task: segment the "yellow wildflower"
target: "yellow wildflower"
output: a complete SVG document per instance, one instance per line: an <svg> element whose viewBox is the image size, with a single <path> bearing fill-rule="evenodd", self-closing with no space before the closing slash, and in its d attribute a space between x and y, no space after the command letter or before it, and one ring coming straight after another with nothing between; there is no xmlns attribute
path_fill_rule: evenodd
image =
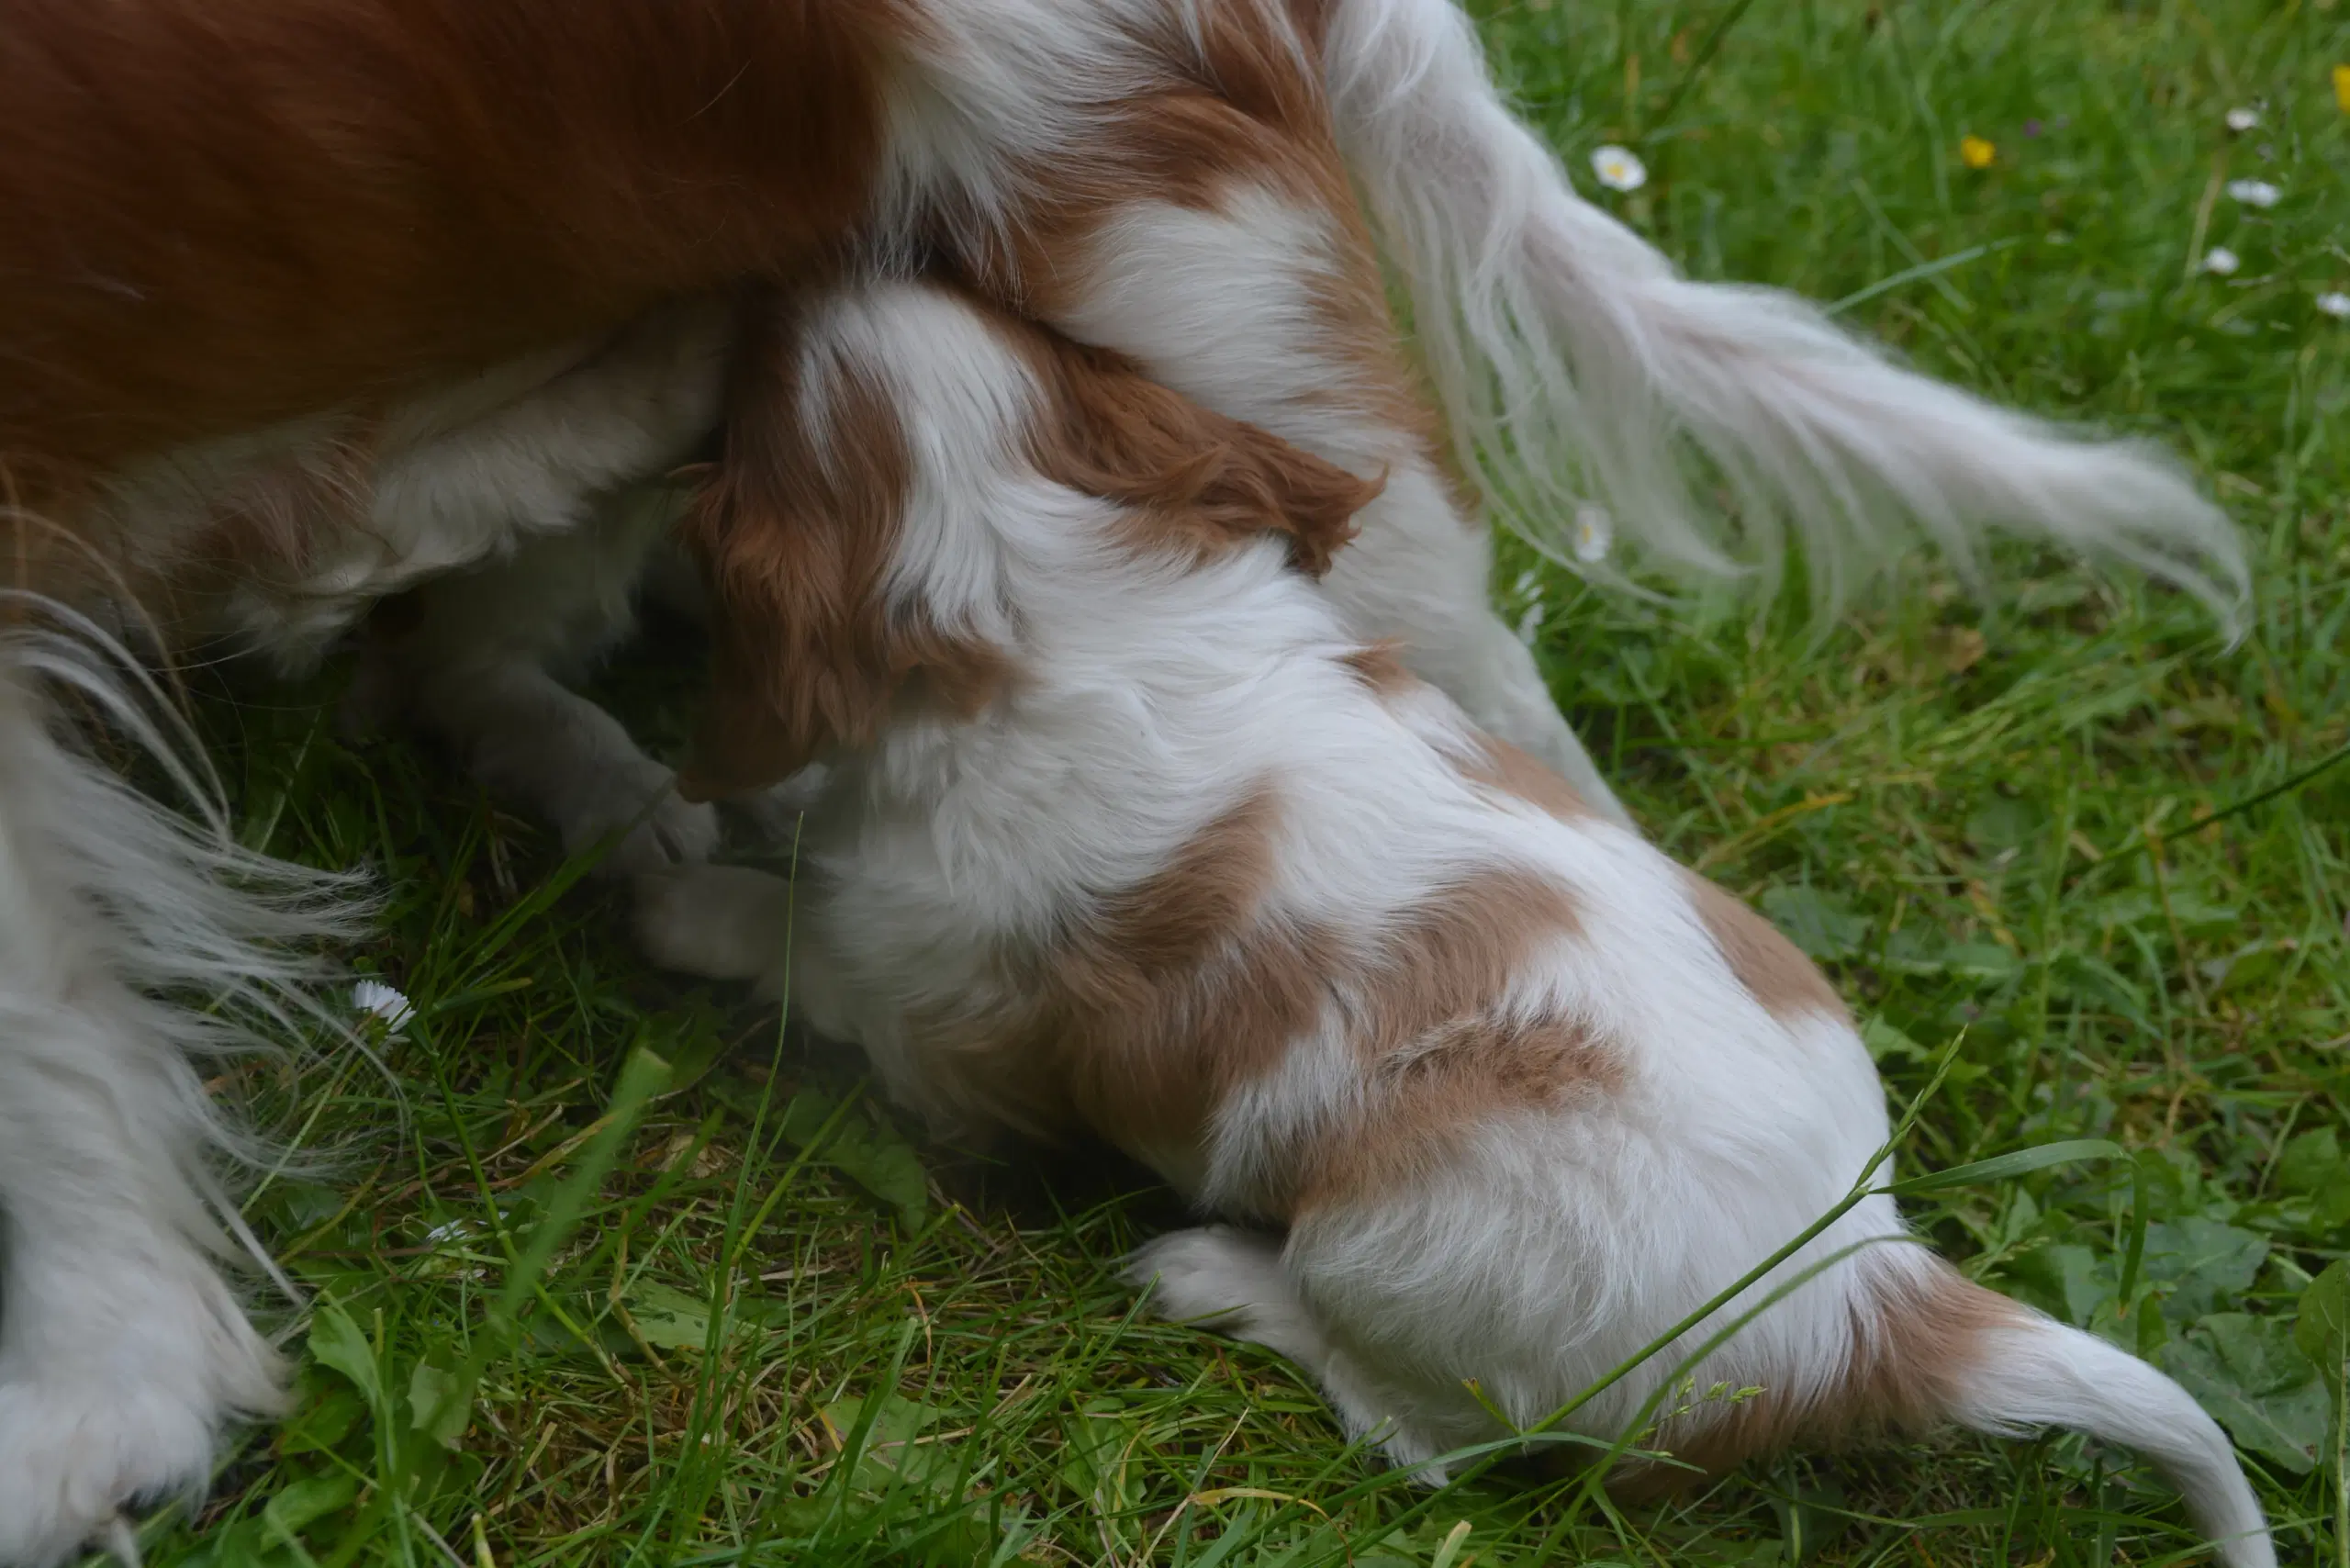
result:
<svg viewBox="0 0 2350 1568"><path fill-rule="evenodd" d="M1988 167L1996 159L1996 147L1991 141L1976 136L1969 135L1963 138L1960 146L1960 156L1965 166L1971 169L1980 170Z"/></svg>
<svg viewBox="0 0 2350 1568"><path fill-rule="evenodd" d="M2350 64L2336 64L2332 69L2332 81L2338 106L2344 113L2350 114Z"/></svg>

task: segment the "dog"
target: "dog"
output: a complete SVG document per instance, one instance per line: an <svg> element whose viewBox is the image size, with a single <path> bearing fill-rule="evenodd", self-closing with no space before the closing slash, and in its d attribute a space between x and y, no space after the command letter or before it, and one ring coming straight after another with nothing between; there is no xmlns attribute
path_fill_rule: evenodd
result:
<svg viewBox="0 0 2350 1568"><path fill-rule="evenodd" d="M1312 1372L1348 1430L1431 1480L1450 1452L1538 1423L1828 1214L1889 1141L1883 1088L1852 1022L1829 983L1771 926L1467 718L1382 646L1362 644L1312 577L1371 486L1171 397L1137 371L942 286L902 283L781 309L729 412L730 465L684 525L714 556L724 678L688 783L719 792L818 762L825 779L797 843L798 886L761 871L705 865L645 877L638 917L648 955L674 969L755 980L822 1034L862 1045L889 1092L951 1136L1092 1130L1148 1164L1220 1224L1160 1238L1132 1263L1158 1311L1271 1346ZM1790 1292L1687 1371L1696 1388L1760 1389L1750 1400L1689 1397L1656 1438L1680 1462L1714 1471L1796 1439L1947 1420L2001 1435L2062 1424L2140 1449L2174 1480L2231 1568L2274 1563L2262 1513L2218 1425L2152 1366L1975 1284L1909 1240L1889 1195L1864 1198L1761 1280ZM1710 1324L1576 1410L1569 1428L1606 1440L1631 1429Z"/></svg>
<svg viewBox="0 0 2350 1568"><path fill-rule="evenodd" d="M1803 529L1823 581L1924 530L1960 554L1995 523L2143 563L2225 604L2242 590L2240 547L2224 518L2153 454L2071 439L1895 368L1786 296L1684 282L1635 235L1583 202L1491 87L1468 24L1447 0L776 0L721 6L537 1L18 0L0 20L0 502L16 596L0 660L0 855L14 872L0 909L0 1565L52 1564L140 1500L200 1485L226 1422L279 1409L284 1371L216 1265L256 1247L221 1201L215 1157L238 1148L191 1063L302 1007L301 950L333 944L365 916L358 887L239 850L218 790L141 664L225 634L293 665L315 657L388 592L416 589L420 704L491 781L536 800L572 844L630 829L629 868L693 858L711 839L707 812L656 797L669 775L545 672L611 629L614 572L645 535L606 506L614 491L691 459L720 409L741 283L807 288L919 254L1010 308L1128 356L1162 385L1363 479L1385 479L1326 585L1360 638L1398 637L1417 672L1607 804L1523 647L1484 605L1487 545L1455 482L1472 476L1533 529L1589 501L1663 562L1713 567L1736 552L1678 476L1692 447L1737 491L1755 560ZM60 689L145 744L185 787L192 816L125 793L80 741ZM1440 421L1395 350L1373 233L1406 279ZM459 610L534 589L529 626ZM531 756L495 744L524 730L552 739Z"/></svg>

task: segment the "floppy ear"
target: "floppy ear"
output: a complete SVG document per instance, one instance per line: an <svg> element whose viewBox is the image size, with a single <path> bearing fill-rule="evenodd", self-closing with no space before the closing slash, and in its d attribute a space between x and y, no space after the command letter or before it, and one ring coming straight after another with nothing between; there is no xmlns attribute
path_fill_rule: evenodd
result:
<svg viewBox="0 0 2350 1568"><path fill-rule="evenodd" d="M1214 412L1154 382L1119 355L1066 342L1057 346L1046 380L1057 409L1039 436L1038 465L1056 482L1143 511L1156 543L1181 543L1207 555L1270 532L1289 536L1292 563L1317 577L1327 570L1337 551L1356 535L1355 515L1382 491L1385 477L1364 480L1260 429Z"/></svg>
<svg viewBox="0 0 2350 1568"><path fill-rule="evenodd" d="M694 801L746 790L786 778L830 745L863 744L874 736L907 669L891 642L882 595L908 490L909 461L902 431L882 391L853 366L832 364L812 389L806 345L792 315L770 297L753 307L730 394L722 454L677 526L678 538L699 564L711 594L713 645L712 693L679 790Z"/></svg>

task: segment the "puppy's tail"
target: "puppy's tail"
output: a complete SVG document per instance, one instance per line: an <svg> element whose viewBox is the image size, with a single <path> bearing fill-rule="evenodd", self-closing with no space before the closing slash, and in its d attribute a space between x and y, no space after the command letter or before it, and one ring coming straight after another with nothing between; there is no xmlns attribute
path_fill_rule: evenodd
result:
<svg viewBox="0 0 2350 1568"><path fill-rule="evenodd" d="M2079 440L1895 365L1801 299L1776 290L1690 282L1628 228L1577 196L1557 159L1502 103L1455 0L1334 0L1322 60L1344 156L1368 193L1374 220L1409 287L1416 331L1463 459L1521 526L1556 542L1584 495L1605 501L1623 532L1662 566L1697 571L1776 570L1792 527L1804 547L1814 591L1830 601L1863 570L1895 555L1921 530L1967 569L1981 534L1995 525L2133 564L2197 593L2232 623L2247 585L2242 546L2232 524L2159 453L2142 445ZM1718 510L1695 505L1685 460L1695 455L1733 498L1744 538L1736 541Z"/></svg>
<svg viewBox="0 0 2350 1568"><path fill-rule="evenodd" d="M1938 1260L1903 1249L1863 1263L1864 1303L1854 1315L1859 1341L1854 1366L1855 1415L1914 1423L1941 1418L1994 1436L2019 1437L2050 1427L2079 1431L2142 1453L2179 1489L2195 1525L2214 1543L2226 1568L2274 1568L2277 1560L2263 1512L2222 1430L2181 1386L2142 1360L1971 1282Z"/></svg>

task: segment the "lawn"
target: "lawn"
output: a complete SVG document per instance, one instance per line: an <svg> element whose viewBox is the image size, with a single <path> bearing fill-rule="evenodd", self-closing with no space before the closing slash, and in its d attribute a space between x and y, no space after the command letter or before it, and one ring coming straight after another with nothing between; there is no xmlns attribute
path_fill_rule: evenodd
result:
<svg viewBox="0 0 2350 1568"><path fill-rule="evenodd" d="M1828 301L1925 367L2015 403L2161 437L2188 457L2247 531L2257 597L2236 645L2190 599L2013 547L1992 556L1983 595L1917 558L1826 622L1735 586L1674 604L1588 589L1516 549L1495 584L1627 799L1665 844L1759 905L1828 964L1864 1020L1896 1103L1921 1102L1904 1170L1942 1169L2061 1139L2111 1139L2132 1152L1945 1188L1915 1204L1919 1224L1974 1276L2141 1350L2188 1383L2239 1438L2291 1562L2350 1562L2335 1513L2343 1437L2293 1328L2307 1282L2349 1248L2350 767L2319 769L2350 741L2350 327L2319 304L2350 279L2350 20L2339 0L1527 0L1482 11L1498 66L1589 192L1595 147L1636 149L1650 181L1608 201L1700 276L1773 282ZM220 1078L303 1157L255 1182L246 1213L312 1301L265 1307L302 1366L291 1423L248 1438L201 1512L150 1526L149 1561L166 1564L2152 1564L2195 1556L2176 1505L2128 1456L2063 1437L2006 1444L1962 1437L1755 1468L1661 1507L1618 1510L1579 1482L1499 1472L1420 1493L1342 1445L1314 1390L1271 1356L1137 1319L1113 1264L1179 1211L1145 1176L1094 1149L995 1163L933 1146L864 1093L855 1056L799 1039L736 995L667 982L631 956L621 904L430 754L336 732L333 669L305 691L207 672L201 703L252 842L318 865L375 868L390 899L379 938L352 958L418 1004L377 1054L241 1065ZM663 745L681 736L696 655L674 634L630 655L599 689Z"/></svg>

